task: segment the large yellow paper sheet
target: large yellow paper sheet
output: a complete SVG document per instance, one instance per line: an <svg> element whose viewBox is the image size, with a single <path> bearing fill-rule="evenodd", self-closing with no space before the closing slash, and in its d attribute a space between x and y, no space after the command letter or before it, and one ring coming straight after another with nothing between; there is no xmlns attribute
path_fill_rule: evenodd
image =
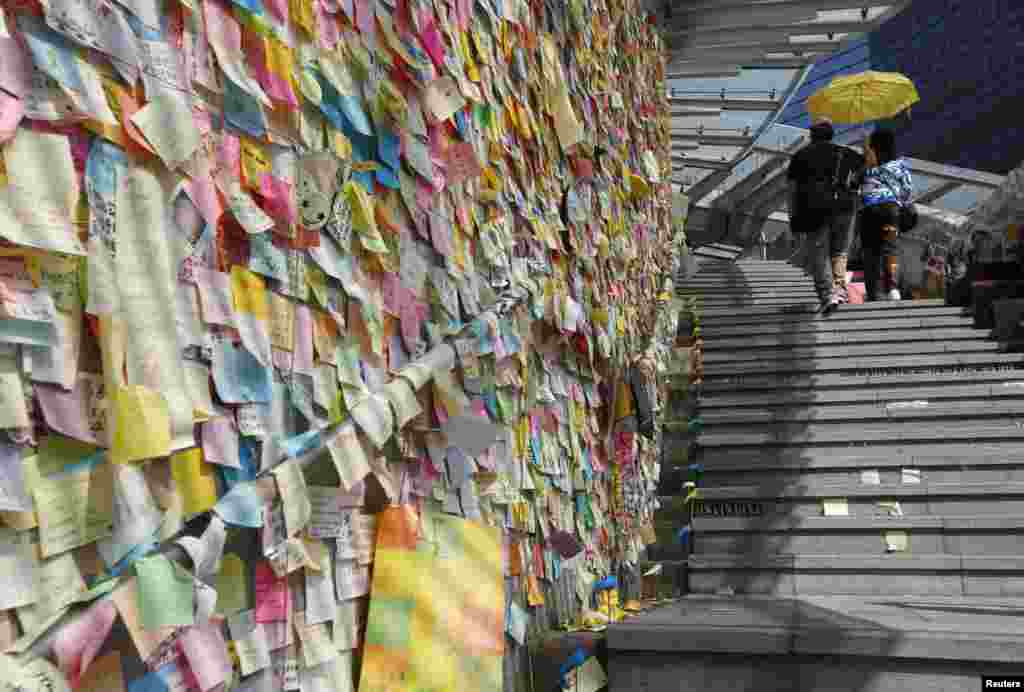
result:
<svg viewBox="0 0 1024 692"><path fill-rule="evenodd" d="M422 533L416 509L410 506L392 506L379 515L374 573L360 686L360 692L392 692L430 690L437 692L489 692L502 689L505 601L500 530L447 515L424 515Z"/></svg>

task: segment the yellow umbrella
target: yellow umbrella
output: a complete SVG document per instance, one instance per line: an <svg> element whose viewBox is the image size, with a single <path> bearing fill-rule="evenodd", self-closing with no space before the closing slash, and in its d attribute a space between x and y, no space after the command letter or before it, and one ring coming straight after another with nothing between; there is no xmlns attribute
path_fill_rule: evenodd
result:
<svg viewBox="0 0 1024 692"><path fill-rule="evenodd" d="M856 124L893 117L920 100L917 90L911 80L902 74L871 71L867 71L857 74L834 78L830 84L812 95L806 103L812 118L826 117L836 124Z"/></svg>

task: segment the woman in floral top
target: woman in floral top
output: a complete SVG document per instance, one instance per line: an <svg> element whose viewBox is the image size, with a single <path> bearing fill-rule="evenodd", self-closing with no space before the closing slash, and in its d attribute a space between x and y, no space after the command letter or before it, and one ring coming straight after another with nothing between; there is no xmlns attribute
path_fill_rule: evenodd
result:
<svg viewBox="0 0 1024 692"><path fill-rule="evenodd" d="M863 253L866 294L866 300L875 300L881 272L881 288L888 300L901 300L898 288L898 259L899 251L897 242L900 220L900 208L910 204L913 190L911 173L905 160L895 154L895 135L889 130L876 130L865 144L866 167L861 184L862 207L860 228ZM884 271L880 271L880 265L884 265Z"/></svg>

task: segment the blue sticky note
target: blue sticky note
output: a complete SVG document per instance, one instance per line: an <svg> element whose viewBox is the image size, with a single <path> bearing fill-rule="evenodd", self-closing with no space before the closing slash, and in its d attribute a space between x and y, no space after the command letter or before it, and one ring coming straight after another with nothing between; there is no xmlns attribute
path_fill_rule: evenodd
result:
<svg viewBox="0 0 1024 692"><path fill-rule="evenodd" d="M223 104L225 123L253 137L260 138L265 134L266 128L265 116L260 102L229 79L224 79L224 87Z"/></svg>
<svg viewBox="0 0 1024 692"><path fill-rule="evenodd" d="M367 136L373 136L373 131L372 126L359 98L355 96L338 94L338 104L343 115L358 132Z"/></svg>
<svg viewBox="0 0 1024 692"><path fill-rule="evenodd" d="M139 544L134 547L123 557L119 561L112 565L108 565L109 572L113 576L119 576L127 570L131 568L134 563L157 550L159 543L155 536L150 540Z"/></svg>
<svg viewBox="0 0 1024 692"><path fill-rule="evenodd" d="M315 449L323 444L322 430L316 429L305 432L282 441L280 446L289 458L295 458Z"/></svg>
<svg viewBox="0 0 1024 692"><path fill-rule="evenodd" d="M258 17L263 16L264 10L261 0L233 0L234 4L255 16Z"/></svg>
<svg viewBox="0 0 1024 692"><path fill-rule="evenodd" d="M378 154L382 163L393 171L397 171L400 166L400 153L401 139L395 134L386 130L381 130L377 135Z"/></svg>
<svg viewBox="0 0 1024 692"><path fill-rule="evenodd" d="M218 466L226 487L230 490L238 484L247 482L255 479L258 473L258 459L260 459L260 440L244 437L239 437L239 456L240 468L235 468L224 466Z"/></svg>
<svg viewBox="0 0 1024 692"><path fill-rule="evenodd" d="M77 51L73 44L63 36L51 30L34 17L22 14L17 16L18 26L24 36L36 67L67 89L83 94L84 88L76 57Z"/></svg>
<svg viewBox="0 0 1024 692"><path fill-rule="evenodd" d="M229 341L223 340L213 348L213 378L218 395L223 402L232 404L253 403L269 403L272 399L272 368L264 367L259 360L241 345L237 346Z"/></svg>
<svg viewBox="0 0 1024 692"><path fill-rule="evenodd" d="M128 687L128 692L171 692L172 688L172 678L179 672L176 663L169 663L155 671L150 673L140 678L130 681Z"/></svg>
<svg viewBox="0 0 1024 692"><path fill-rule="evenodd" d="M127 165L127 158L123 150L114 144L100 137L95 137L90 146L86 164L85 174L88 186L101 195L115 195L117 190L117 174L121 167Z"/></svg>
<svg viewBox="0 0 1024 692"><path fill-rule="evenodd" d="M214 507L214 511L228 524L253 528L263 527L264 517L264 500L254 486L250 483L241 483L232 487L230 491L221 498Z"/></svg>

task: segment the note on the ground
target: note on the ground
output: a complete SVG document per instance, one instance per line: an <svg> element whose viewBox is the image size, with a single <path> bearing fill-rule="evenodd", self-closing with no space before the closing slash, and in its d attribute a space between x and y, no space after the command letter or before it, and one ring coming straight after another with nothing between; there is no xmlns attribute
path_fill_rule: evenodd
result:
<svg viewBox="0 0 1024 692"><path fill-rule="evenodd" d="M823 505L823 512L824 516L849 516L849 510L848 503L846 498L836 498L832 499L825 499L822 501Z"/></svg>
<svg viewBox="0 0 1024 692"><path fill-rule="evenodd" d="M908 547L908 533L901 531L888 531L884 533L884 540L887 552L905 552Z"/></svg>
<svg viewBox="0 0 1024 692"><path fill-rule="evenodd" d="M592 657L587 659L584 663L577 671L576 685L572 688L580 692L597 692L608 684L607 676L602 666L596 657Z"/></svg>

